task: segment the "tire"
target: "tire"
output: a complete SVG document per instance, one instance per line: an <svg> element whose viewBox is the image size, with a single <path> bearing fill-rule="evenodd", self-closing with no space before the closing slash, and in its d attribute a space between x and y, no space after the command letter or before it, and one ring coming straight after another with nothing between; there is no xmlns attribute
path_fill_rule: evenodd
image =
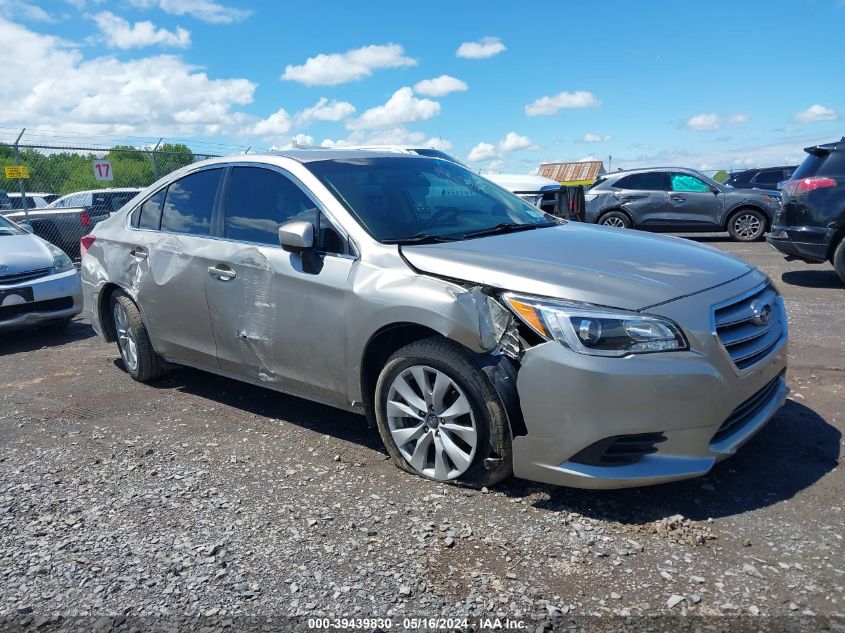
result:
<svg viewBox="0 0 845 633"><path fill-rule="evenodd" d="M603 226L608 226L618 228L630 229L632 225L630 218L623 212L619 211L612 211L602 215L596 223Z"/></svg>
<svg viewBox="0 0 845 633"><path fill-rule="evenodd" d="M375 411L379 432L389 453L398 467L412 474L443 483L456 483L476 487L491 486L512 475L511 439L506 411L499 395L470 352L457 344L442 338L430 338L410 344L400 349L390 357L379 375L375 392ZM428 396L423 395L420 379L427 385Z"/></svg>
<svg viewBox="0 0 845 633"><path fill-rule="evenodd" d="M119 351L127 372L135 381L144 382L154 380L162 375L162 360L153 349L145 326L138 308L131 298L122 291L117 291L112 295L111 304L111 312Z"/></svg>
<svg viewBox="0 0 845 633"><path fill-rule="evenodd" d="M834 252L832 259L832 263L835 271L842 283L845 284L845 236L840 241Z"/></svg>
<svg viewBox="0 0 845 633"><path fill-rule="evenodd" d="M728 232L733 241L744 242L753 242L762 239L767 229L768 220L763 213L755 209L747 208L741 209L730 216L727 226Z"/></svg>

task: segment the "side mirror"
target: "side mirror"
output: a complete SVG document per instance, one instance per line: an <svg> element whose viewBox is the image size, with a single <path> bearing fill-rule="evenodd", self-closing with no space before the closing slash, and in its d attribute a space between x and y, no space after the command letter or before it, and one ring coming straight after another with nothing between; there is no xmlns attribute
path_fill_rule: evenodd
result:
<svg viewBox="0 0 845 633"><path fill-rule="evenodd" d="M279 240L280 244L285 251L294 252L300 252L312 249L315 245L314 227L312 223L304 221L292 221L279 226L278 230Z"/></svg>
<svg viewBox="0 0 845 633"><path fill-rule="evenodd" d="M35 232L33 228L30 224L26 223L19 223L18 226L22 229L31 234Z"/></svg>
<svg viewBox="0 0 845 633"><path fill-rule="evenodd" d="M714 195L717 195L722 192L717 188L715 187L711 187L711 190Z"/></svg>

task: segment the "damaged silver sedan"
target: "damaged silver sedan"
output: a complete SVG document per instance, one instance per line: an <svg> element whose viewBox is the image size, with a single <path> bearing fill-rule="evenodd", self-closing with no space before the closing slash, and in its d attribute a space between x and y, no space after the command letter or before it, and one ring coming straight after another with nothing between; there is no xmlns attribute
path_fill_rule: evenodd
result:
<svg viewBox="0 0 845 633"><path fill-rule="evenodd" d="M783 301L765 275L738 259L684 240L559 221L458 165L440 159L360 151L307 151L214 159L185 167L151 186L83 239L82 277L87 315L101 336L117 343L126 369L139 382L157 379L165 362L190 366L364 414L375 424L398 467L436 481L488 486L510 475L567 486L602 488L646 485L702 475L759 431L786 399L787 325Z"/></svg>

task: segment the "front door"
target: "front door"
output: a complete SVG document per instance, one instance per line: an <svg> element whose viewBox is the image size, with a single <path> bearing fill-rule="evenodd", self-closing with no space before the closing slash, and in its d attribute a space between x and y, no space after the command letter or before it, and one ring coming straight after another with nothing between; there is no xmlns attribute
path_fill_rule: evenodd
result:
<svg viewBox="0 0 845 633"><path fill-rule="evenodd" d="M280 169L237 165L232 171L223 217L221 249L206 282L207 293L220 366L226 372L277 386L283 390L331 403L344 404L346 400L347 364L345 356L344 313L350 273L355 261L349 254L346 240L329 222L312 197L295 181ZM304 219L319 225L317 249L303 253L287 252L279 246L278 227L285 222Z"/></svg>
<svg viewBox="0 0 845 633"><path fill-rule="evenodd" d="M720 226L721 211L724 197L721 192L715 192L712 186L701 179L689 174L676 172L669 172L669 207L667 217L667 222L681 231L718 230Z"/></svg>

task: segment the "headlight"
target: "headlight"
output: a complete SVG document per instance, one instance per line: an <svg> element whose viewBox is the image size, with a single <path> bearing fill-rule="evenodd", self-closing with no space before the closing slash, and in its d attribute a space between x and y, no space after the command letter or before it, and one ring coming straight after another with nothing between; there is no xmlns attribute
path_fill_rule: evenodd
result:
<svg viewBox="0 0 845 633"><path fill-rule="evenodd" d="M591 355L619 357L634 353L643 353L684 350L688 348L688 344L679 327L670 320L660 317L584 304L535 298L505 292L503 299L520 319L546 340L554 340L579 353Z"/></svg>
<svg viewBox="0 0 845 633"><path fill-rule="evenodd" d="M71 260L62 250L51 244L47 244L48 248L53 256L53 272L56 273L65 272L74 268L73 262Z"/></svg>

